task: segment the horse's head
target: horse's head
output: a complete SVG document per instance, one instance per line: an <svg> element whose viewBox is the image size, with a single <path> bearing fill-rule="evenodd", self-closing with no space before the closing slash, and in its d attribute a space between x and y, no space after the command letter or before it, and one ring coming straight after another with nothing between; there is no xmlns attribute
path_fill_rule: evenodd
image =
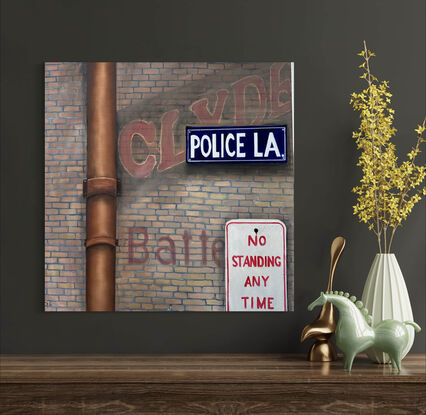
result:
<svg viewBox="0 0 426 415"><path fill-rule="evenodd" d="M308 306L308 310L311 311L312 311L314 307L318 306L322 306L323 305L327 302L327 298L324 293L325 292L321 292L321 293L320 297L319 297Z"/></svg>

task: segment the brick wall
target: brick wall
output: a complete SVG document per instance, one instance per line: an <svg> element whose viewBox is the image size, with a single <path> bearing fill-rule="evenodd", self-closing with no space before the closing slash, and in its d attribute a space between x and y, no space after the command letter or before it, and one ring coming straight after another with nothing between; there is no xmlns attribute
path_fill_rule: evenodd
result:
<svg viewBox="0 0 426 415"><path fill-rule="evenodd" d="M292 134L289 82L290 66L274 64L140 63L118 63L117 70L118 125L120 134L119 155L119 175L123 186L118 209L117 289L116 302L117 310L223 311L225 306L223 252L224 225L227 220L238 218L272 218L284 220L288 231L288 280L289 306L293 308L294 240L293 190L294 184L293 147L289 139L289 162L285 165L262 166L230 165L189 166L185 164L181 153L185 148L185 125L231 125L235 123L286 124ZM84 67L78 64L48 64L46 68L46 175L46 244L46 310L84 310L84 201L81 196L81 181L84 177L85 134L82 98ZM66 121L73 134L65 137L53 127L49 134L48 125L56 126L68 119L68 109L55 102L56 111L48 106L50 93L72 102L80 112L72 119L79 127ZM69 143L74 149L73 157L58 158L51 152L63 143ZM71 84L57 75L66 70L75 78ZM149 170L143 167L147 157L155 157L155 166ZM151 140L139 128L142 122L150 126ZM133 138L128 146L124 144L130 133ZM67 237L72 239L74 251L70 250ZM55 216L64 216L59 223L53 221ZM53 257L54 250L65 257Z"/></svg>
<svg viewBox="0 0 426 415"><path fill-rule="evenodd" d="M80 63L46 63L45 68L45 269L45 309L51 311L61 310L66 311L85 310L85 281L84 276L85 262L85 253L83 243L85 236L85 203L81 195L82 189L82 181L85 177L86 151L85 100L84 94L85 86L84 65Z"/></svg>

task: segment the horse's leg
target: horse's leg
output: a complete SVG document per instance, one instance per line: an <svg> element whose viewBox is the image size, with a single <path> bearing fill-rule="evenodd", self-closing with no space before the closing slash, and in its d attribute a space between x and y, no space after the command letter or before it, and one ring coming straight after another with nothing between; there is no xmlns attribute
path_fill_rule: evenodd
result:
<svg viewBox="0 0 426 415"><path fill-rule="evenodd" d="M347 358L346 356L348 355L344 354L343 357L344 368L346 371L347 367Z"/></svg>
<svg viewBox="0 0 426 415"><path fill-rule="evenodd" d="M346 371L347 365L346 354L344 354L343 357L343 367Z"/></svg>
<svg viewBox="0 0 426 415"><path fill-rule="evenodd" d="M348 370L348 372L351 372L351 370L354 358L355 358L356 353L352 353L354 352L345 354L345 361L344 368Z"/></svg>
<svg viewBox="0 0 426 415"><path fill-rule="evenodd" d="M401 372L401 353L400 353L397 351L396 351L392 353L388 353L391 360L392 366L393 369L398 368L398 371Z"/></svg>
<svg viewBox="0 0 426 415"><path fill-rule="evenodd" d="M401 352L399 352L396 354L395 361L399 372L401 372Z"/></svg>

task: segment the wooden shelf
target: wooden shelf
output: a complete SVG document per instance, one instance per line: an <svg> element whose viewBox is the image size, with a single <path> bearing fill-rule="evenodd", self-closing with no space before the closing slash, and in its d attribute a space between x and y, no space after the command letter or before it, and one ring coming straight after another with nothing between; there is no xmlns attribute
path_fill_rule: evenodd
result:
<svg viewBox="0 0 426 415"><path fill-rule="evenodd" d="M388 365L373 364L364 357L358 357L355 361L351 375L344 371L342 361L327 363L308 363L302 355L241 355L224 354L220 355L128 355L124 356L96 355L39 355L35 356L9 355L1 357L1 394L0 413L9 414L92 414L219 413L241 414L246 413L358 413L363 414L388 413L392 410L407 411L399 413L423 413L426 403L425 390L426 376L426 355L408 355L403 361L403 370L400 375Z"/></svg>

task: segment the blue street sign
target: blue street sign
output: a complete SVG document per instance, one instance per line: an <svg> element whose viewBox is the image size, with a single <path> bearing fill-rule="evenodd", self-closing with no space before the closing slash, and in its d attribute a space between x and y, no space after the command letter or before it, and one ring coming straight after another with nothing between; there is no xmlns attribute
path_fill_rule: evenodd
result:
<svg viewBox="0 0 426 415"><path fill-rule="evenodd" d="M287 162L287 130L286 126L258 126L236 127L227 127L219 126L217 127L186 127L186 161L189 163L206 163L211 162L224 163L228 162L243 163Z"/></svg>

